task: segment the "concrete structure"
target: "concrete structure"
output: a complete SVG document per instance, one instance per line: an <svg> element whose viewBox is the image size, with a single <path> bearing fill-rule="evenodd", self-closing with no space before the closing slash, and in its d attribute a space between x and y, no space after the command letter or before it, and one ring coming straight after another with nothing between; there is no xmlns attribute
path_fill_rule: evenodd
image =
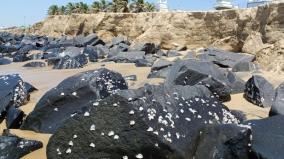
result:
<svg viewBox="0 0 284 159"><path fill-rule="evenodd" d="M168 10L168 5L167 0L158 0L157 5L159 6L157 6L160 12L167 12Z"/></svg>
<svg viewBox="0 0 284 159"><path fill-rule="evenodd" d="M284 0L248 0L247 7L249 8L250 7L254 7L258 6L263 5L274 2L284 2Z"/></svg>
<svg viewBox="0 0 284 159"><path fill-rule="evenodd" d="M215 10L216 9L217 10L230 9L234 8L234 6L231 0L216 0Z"/></svg>

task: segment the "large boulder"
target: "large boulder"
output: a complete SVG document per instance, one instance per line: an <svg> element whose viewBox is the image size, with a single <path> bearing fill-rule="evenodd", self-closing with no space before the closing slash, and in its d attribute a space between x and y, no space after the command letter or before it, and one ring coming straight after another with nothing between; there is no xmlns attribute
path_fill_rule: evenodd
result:
<svg viewBox="0 0 284 159"><path fill-rule="evenodd" d="M78 51L82 51L78 48L72 48L71 50L69 49L65 50L64 52L59 54L60 58L56 58L58 59L54 62L54 69L70 69L81 68L85 66L88 62L88 60L85 54L83 54L80 52Z"/></svg>
<svg viewBox="0 0 284 159"><path fill-rule="evenodd" d="M130 158L183 159L189 158L189 146L192 141L193 137L200 133L198 130L206 124L215 123L238 123L237 119L231 114L229 110L220 103L214 98L198 97L187 99L177 92L165 95L162 89L156 88L163 92L163 97L153 89L142 88L137 91L133 90L123 95L113 95L97 103L95 107L91 107L84 115L78 115L68 120L51 138L48 144L47 151L48 158L80 158L109 158L113 159L120 158ZM130 96L135 98L125 98Z"/></svg>
<svg viewBox="0 0 284 159"><path fill-rule="evenodd" d="M95 48L96 47L90 46L88 46L84 48L83 53L83 54L87 56L90 62L97 62L98 60L98 53Z"/></svg>
<svg viewBox="0 0 284 159"><path fill-rule="evenodd" d="M241 62L237 63L237 64L233 66L232 71L235 72L244 72L257 71L259 69L257 64L250 62Z"/></svg>
<svg viewBox="0 0 284 159"><path fill-rule="evenodd" d="M275 99L273 103L272 107L269 113L269 116L280 115L284 115L284 83L283 83L281 84L280 84L278 88L276 90L276 94Z"/></svg>
<svg viewBox="0 0 284 159"><path fill-rule="evenodd" d="M18 107L24 104L28 101L29 97L29 95L24 85L24 82L18 74L14 74L12 75L6 75L0 76L0 89L1 87L0 94L0 114L7 110L8 107L12 105L14 105Z"/></svg>
<svg viewBox="0 0 284 159"><path fill-rule="evenodd" d="M170 69L170 66L174 63L172 62L167 60L161 59L158 60L152 65L150 74L149 74L147 78L166 78Z"/></svg>
<svg viewBox="0 0 284 159"><path fill-rule="evenodd" d="M43 145L41 142L33 140L29 140L21 138L20 138L16 136L8 135L10 136L0 136L0 158L3 159L18 159L30 153L43 147Z"/></svg>
<svg viewBox="0 0 284 159"><path fill-rule="evenodd" d="M191 158L200 159L249 159L249 153L251 141L250 137L251 135L251 131L248 127L244 126L240 126L233 124L219 124L217 125L208 125L201 129L200 132L193 145L195 151L191 152Z"/></svg>
<svg viewBox="0 0 284 159"><path fill-rule="evenodd" d="M6 113L6 128L11 129L16 129L20 128L21 125L23 121L23 119L25 115L23 111L18 108L14 107L16 106L12 106L10 107L9 107Z"/></svg>
<svg viewBox="0 0 284 159"><path fill-rule="evenodd" d="M247 123L251 125L252 131L251 157L249 158L258 159L282 159L284 155L284 144L283 146L284 139L283 135L284 129L283 124L284 126L284 116L280 115L264 119L248 121Z"/></svg>
<svg viewBox="0 0 284 159"><path fill-rule="evenodd" d="M234 67L237 63L244 62L251 62L255 60L255 56L250 54L242 53L236 53L219 50L210 48L209 48L205 50L204 50L202 54L197 55L197 59L198 58L205 61L211 61L218 65L222 67L230 67L230 68Z"/></svg>
<svg viewBox="0 0 284 159"><path fill-rule="evenodd" d="M75 114L81 112L85 108L87 104L96 100L102 99L116 92L117 90L126 89L128 88L126 83L124 79L121 74L105 69L101 69L97 70L84 72L68 78L63 81L56 87L47 92L39 101L36 105L35 109L28 115L22 126L22 129L31 130L38 132L49 133L54 133L61 124L66 120Z"/></svg>
<svg viewBox="0 0 284 159"><path fill-rule="evenodd" d="M27 53L28 54L30 50L36 50L37 48L36 46L32 45L25 45L17 51L13 56L13 62L23 62L29 60L31 60L27 57Z"/></svg>
<svg viewBox="0 0 284 159"><path fill-rule="evenodd" d="M153 54L157 53L157 52L160 48L160 46L153 43L136 43L138 44L134 44L130 47L130 51L144 51L146 55L147 54Z"/></svg>
<svg viewBox="0 0 284 159"><path fill-rule="evenodd" d="M175 85L191 85L189 86L198 85L204 85L209 88L212 92L213 93L223 101L227 101L230 100L230 93L237 93L241 92L239 90L235 90L236 86L240 81L237 79L233 80L229 80L226 72L224 74L224 70L220 69L211 62L208 62L200 61L192 59L187 59L189 60L181 60L174 63L170 70L168 74L165 82L168 86ZM230 76L229 76L230 79L232 77Z"/></svg>
<svg viewBox="0 0 284 159"><path fill-rule="evenodd" d="M275 91L272 84L271 84L263 77L258 75L254 75L248 80L245 86L245 90L244 97L250 102L256 105L263 107L271 107L273 103L275 96Z"/></svg>
<svg viewBox="0 0 284 159"><path fill-rule="evenodd" d="M0 65L7 65L11 63L12 63L12 61L6 58L1 58L0 56Z"/></svg>
<svg viewBox="0 0 284 159"><path fill-rule="evenodd" d="M132 51L130 52L119 52L118 54L107 59L105 60L108 61L113 61L117 63L136 63L137 59L138 60L144 59L145 55L145 52L143 51Z"/></svg>

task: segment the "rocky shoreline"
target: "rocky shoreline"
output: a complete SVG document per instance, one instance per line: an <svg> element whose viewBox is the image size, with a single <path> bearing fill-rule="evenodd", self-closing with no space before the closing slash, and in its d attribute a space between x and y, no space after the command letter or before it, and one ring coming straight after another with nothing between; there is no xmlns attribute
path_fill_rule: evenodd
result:
<svg viewBox="0 0 284 159"><path fill-rule="evenodd" d="M44 36L30 35L15 35L8 33L0 33L0 65L7 66L19 63L25 62L25 68L42 70L48 67L58 71L83 69L91 63L100 64L99 68L95 68L76 74L65 79L44 94L30 113L26 114L22 109L23 105L29 102L33 91L37 91L36 86L24 81L18 74L8 74L0 76L0 105L1 121L6 121L6 128L11 129L29 130L34 132L52 134L46 149L47 159L68 158L124 158L168 159L209 158L240 158L279 159L284 155L282 150L283 118L283 83L276 87L262 76L253 74L246 82L238 74L243 72L254 73L262 71L255 62L257 57L251 54L230 52L214 48L210 48L187 51L183 46L172 50L162 50L160 45L149 42L133 43L123 36L114 37L110 42L106 42L94 33L84 36L52 38ZM33 151L42 147L41 143L34 141L27 141L12 134L6 129L0 139L1 149L0 158L19 158ZM233 94L244 94L244 99L257 107L263 107L271 109L268 118L257 120L247 120L245 112L231 110L223 104L230 101ZM137 88L130 88L129 81L136 81L138 77L134 74L136 68L150 68L148 79L155 78L164 79L157 85L145 83ZM112 62L116 68L121 64L131 63L135 65L134 72L128 76L124 76L119 72L105 68L105 62Z"/></svg>

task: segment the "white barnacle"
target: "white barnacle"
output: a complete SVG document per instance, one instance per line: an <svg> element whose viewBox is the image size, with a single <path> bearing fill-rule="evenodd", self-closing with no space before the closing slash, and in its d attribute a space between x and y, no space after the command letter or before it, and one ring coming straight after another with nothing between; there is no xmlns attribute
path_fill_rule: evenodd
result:
<svg viewBox="0 0 284 159"><path fill-rule="evenodd" d="M145 109L143 107L139 107L139 111L143 111Z"/></svg>
<svg viewBox="0 0 284 159"><path fill-rule="evenodd" d="M185 118L185 120L190 121L192 120L189 118Z"/></svg>
<svg viewBox="0 0 284 159"><path fill-rule="evenodd" d="M73 141L69 141L68 145L71 146L73 146Z"/></svg>
<svg viewBox="0 0 284 159"><path fill-rule="evenodd" d="M96 127L93 123L93 125L91 125L90 130L93 131L97 128Z"/></svg>
<svg viewBox="0 0 284 159"><path fill-rule="evenodd" d="M59 108L54 108L54 112L55 110L57 113L58 109Z"/></svg>
<svg viewBox="0 0 284 159"><path fill-rule="evenodd" d="M72 95L75 96L77 95L77 92L73 92Z"/></svg>
<svg viewBox="0 0 284 159"><path fill-rule="evenodd" d="M58 155L61 155L62 154L59 148L56 149Z"/></svg>
<svg viewBox="0 0 284 159"><path fill-rule="evenodd" d="M131 120L130 123L131 126L135 125L135 121L133 120Z"/></svg>
<svg viewBox="0 0 284 159"><path fill-rule="evenodd" d="M113 136L114 135L114 131L110 131L108 134L108 136Z"/></svg>
<svg viewBox="0 0 284 159"><path fill-rule="evenodd" d="M179 112L184 113L184 110L182 109L179 110L181 111Z"/></svg>
<svg viewBox="0 0 284 159"><path fill-rule="evenodd" d="M158 131L154 131L153 133L157 135L159 134Z"/></svg>
<svg viewBox="0 0 284 159"><path fill-rule="evenodd" d="M197 103L200 99L199 98L195 98L195 100Z"/></svg>
<svg viewBox="0 0 284 159"><path fill-rule="evenodd" d="M72 151L69 147L66 151L66 154L70 154Z"/></svg>
<svg viewBox="0 0 284 159"><path fill-rule="evenodd" d="M152 132L153 130L152 126L151 128L150 126L147 130L148 132Z"/></svg>
<svg viewBox="0 0 284 159"><path fill-rule="evenodd" d="M128 159L128 156L123 156L122 159Z"/></svg>
<svg viewBox="0 0 284 159"><path fill-rule="evenodd" d="M130 116L131 115L134 115L135 114L134 110L133 110L129 111Z"/></svg>
<svg viewBox="0 0 284 159"><path fill-rule="evenodd" d="M75 133L75 135L73 135L73 138L76 139L78 137Z"/></svg>
<svg viewBox="0 0 284 159"><path fill-rule="evenodd" d="M60 92L62 93L59 95L64 96L65 95L64 92Z"/></svg>
<svg viewBox="0 0 284 159"><path fill-rule="evenodd" d="M84 115L86 117L90 116L90 113L89 112L85 112Z"/></svg>
<svg viewBox="0 0 284 159"><path fill-rule="evenodd" d="M136 155L136 158L138 159L142 159L143 157L143 155L139 153L139 154Z"/></svg>
<svg viewBox="0 0 284 159"><path fill-rule="evenodd" d="M117 103L113 103L113 106L116 107L119 105Z"/></svg>
<svg viewBox="0 0 284 159"><path fill-rule="evenodd" d="M198 115L197 118L199 118L199 119L203 117L200 115Z"/></svg>
<svg viewBox="0 0 284 159"><path fill-rule="evenodd" d="M99 104L99 102L95 102L94 101L93 106L98 106Z"/></svg>
<svg viewBox="0 0 284 159"><path fill-rule="evenodd" d="M118 135L114 135L114 139L117 140L119 139L119 136Z"/></svg>
<svg viewBox="0 0 284 159"><path fill-rule="evenodd" d="M90 145L88 146L95 148L95 144L94 143L90 143Z"/></svg>

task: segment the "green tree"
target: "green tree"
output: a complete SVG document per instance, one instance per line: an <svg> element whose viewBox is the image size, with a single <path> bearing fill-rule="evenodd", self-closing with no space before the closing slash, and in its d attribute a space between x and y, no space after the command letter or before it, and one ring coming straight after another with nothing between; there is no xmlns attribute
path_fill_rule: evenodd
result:
<svg viewBox="0 0 284 159"><path fill-rule="evenodd" d="M59 7L56 5L51 5L48 10L48 15L58 15L59 13Z"/></svg>
<svg viewBox="0 0 284 159"><path fill-rule="evenodd" d="M66 6L66 14L72 14L74 12L75 8L74 4L72 3L68 3Z"/></svg>
<svg viewBox="0 0 284 159"><path fill-rule="evenodd" d="M113 12L128 12L129 11L128 8L128 0L113 0L113 3L112 8Z"/></svg>
<svg viewBox="0 0 284 159"><path fill-rule="evenodd" d="M65 6L61 6L59 9L59 14L61 15L65 15L66 13L66 7Z"/></svg>
<svg viewBox="0 0 284 159"><path fill-rule="evenodd" d="M142 12L151 12L156 11L155 5L152 4L148 2L146 2L143 0L132 0L132 4L131 2L130 7L131 12L137 13Z"/></svg>
<svg viewBox="0 0 284 159"><path fill-rule="evenodd" d="M144 7L144 12L153 12L157 11L157 9L154 4L147 2L145 2L144 5L143 9Z"/></svg>

